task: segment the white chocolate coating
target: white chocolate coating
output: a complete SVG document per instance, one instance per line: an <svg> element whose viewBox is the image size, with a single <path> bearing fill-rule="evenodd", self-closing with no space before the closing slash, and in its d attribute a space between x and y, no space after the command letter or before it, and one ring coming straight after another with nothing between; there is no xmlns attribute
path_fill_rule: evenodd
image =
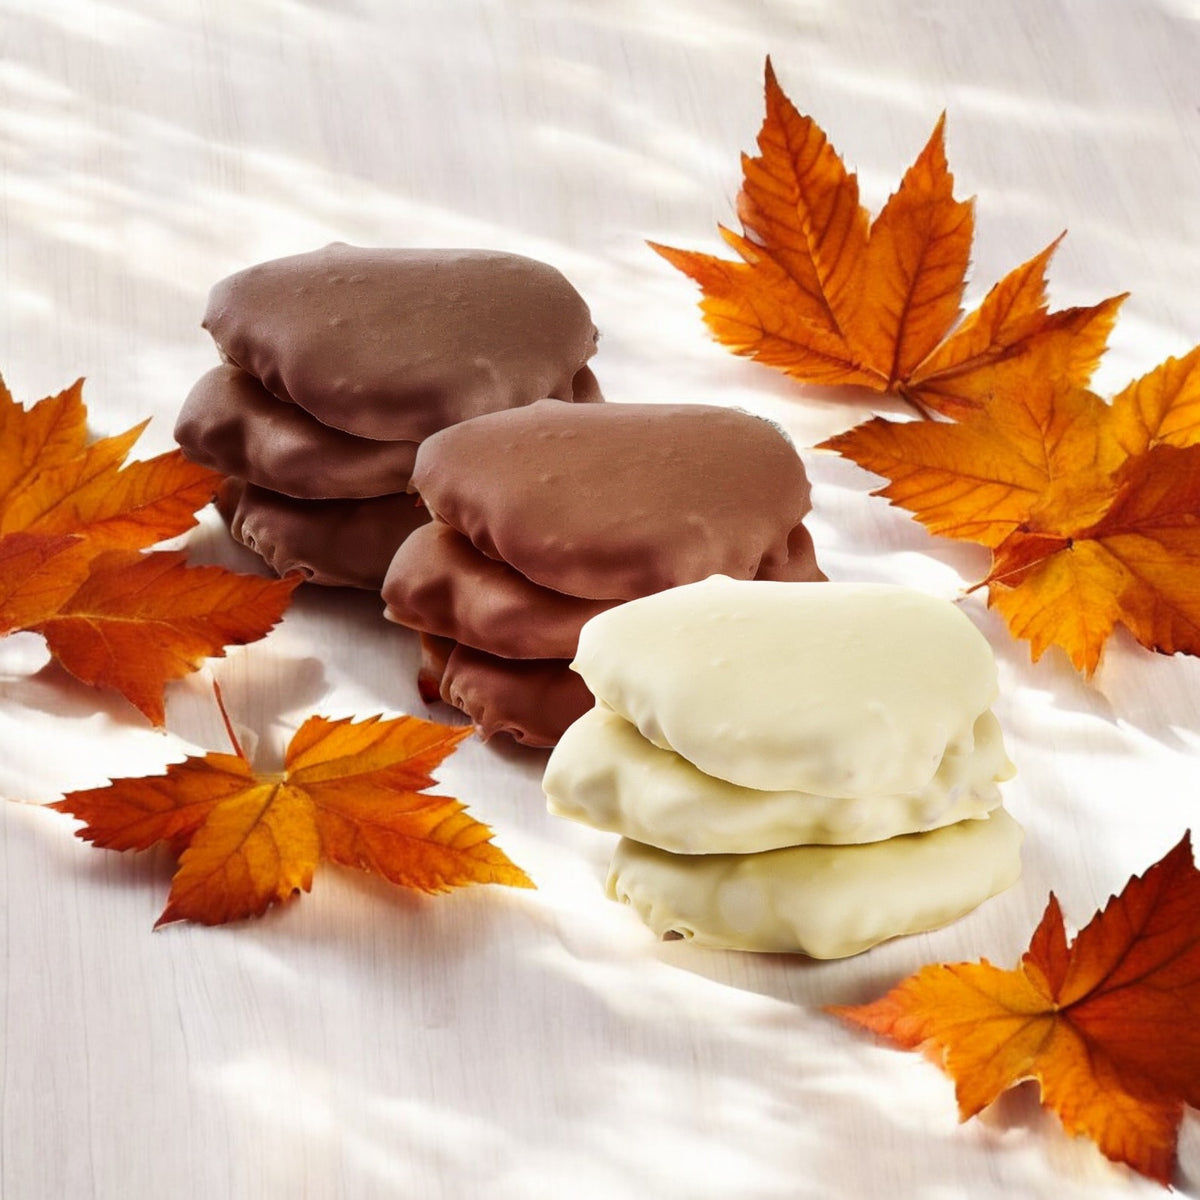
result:
<svg viewBox="0 0 1200 1200"><path fill-rule="evenodd" d="M564 734L547 763L543 783L550 812L678 854L750 853L797 845L863 843L936 828L967 819L984 817L1001 802L996 782L1012 775L998 723L989 709L976 720L971 748L947 754L930 782L917 793L857 799L834 798L794 791L767 791L747 788L704 774L675 753L653 746L626 720L600 704L575 722Z"/></svg>
<svg viewBox="0 0 1200 1200"><path fill-rule="evenodd" d="M988 818L951 825L934 831L855 846L800 846L747 855L676 855L623 838L617 846L606 885L610 897L630 904L658 937L682 937L703 946L765 952L798 952L822 959L850 956L892 937L934 929L955 920L1014 883L1020 875L1021 827L1000 807Z"/></svg>
<svg viewBox="0 0 1200 1200"><path fill-rule="evenodd" d="M973 726L997 695L996 663L986 639L954 604L891 585L744 581L715 576L614 607L584 625L574 666L595 696L635 725L654 745L675 751L705 773L749 788L800 791L845 799L917 793L929 785L947 754L965 754L971 745Z"/></svg>

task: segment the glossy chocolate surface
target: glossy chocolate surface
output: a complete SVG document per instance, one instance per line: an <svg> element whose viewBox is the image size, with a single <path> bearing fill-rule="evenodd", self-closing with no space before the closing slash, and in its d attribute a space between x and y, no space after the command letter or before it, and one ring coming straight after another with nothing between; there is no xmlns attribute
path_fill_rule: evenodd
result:
<svg viewBox="0 0 1200 1200"><path fill-rule="evenodd" d="M363 498L406 491L418 445L411 441L385 442L365 439L322 424L297 405L275 399L253 375L227 363L210 370L197 381L185 401L175 427L175 436L188 458L230 476L300 499Z"/></svg>
<svg viewBox="0 0 1200 1200"><path fill-rule="evenodd" d="M415 497L405 493L362 499L297 500L233 478L225 483L218 503L234 538L259 554L276 573L283 575L296 570L312 583L377 590L381 585L392 557L403 540L429 518Z"/></svg>
<svg viewBox="0 0 1200 1200"><path fill-rule="evenodd" d="M435 433L419 449L411 481L433 513L465 535L485 555L505 562L536 583L567 594L595 599L630 599L717 574L738 578L820 578L807 537L796 530L810 506L809 485L802 463L788 439L771 423L738 410L704 405L607 404L595 406L561 405L549 401L482 417Z"/></svg>
<svg viewBox="0 0 1200 1200"><path fill-rule="evenodd" d="M420 631L449 638L506 658L572 658L575 652L580 629L589 618L611 606L612 602L580 599L535 584L512 568L477 551L465 537L441 521L431 521L405 540L392 560L382 590L388 619Z"/></svg>
<svg viewBox="0 0 1200 1200"><path fill-rule="evenodd" d="M516 660L505 659L459 644L449 653L441 680L441 698L468 714L485 739L504 732L523 744L540 747L554 746L568 726L594 705L593 698L579 675L570 669L566 659Z"/></svg>
<svg viewBox="0 0 1200 1200"><path fill-rule="evenodd" d="M560 272L545 263L498 251L364 248L335 243L320 250L261 263L226 278L213 287L203 323L227 360L256 376L273 396L294 402L324 424L370 439L418 441L449 424L545 398L574 399L589 401L599 398L594 379L584 366L595 350L597 334L586 304Z"/></svg>

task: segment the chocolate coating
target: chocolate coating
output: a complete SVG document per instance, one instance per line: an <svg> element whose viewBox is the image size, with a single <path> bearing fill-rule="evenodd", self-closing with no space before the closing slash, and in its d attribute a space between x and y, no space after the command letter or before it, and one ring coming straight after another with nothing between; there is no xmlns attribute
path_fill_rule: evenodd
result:
<svg viewBox="0 0 1200 1200"><path fill-rule="evenodd" d="M457 644L452 640L428 634L419 634L420 654L417 682L419 695L426 704L432 704L441 699L440 688L445 672L447 660Z"/></svg>
<svg viewBox="0 0 1200 1200"><path fill-rule="evenodd" d="M570 669L566 659L508 660L459 644L449 653L441 681L441 698L469 715L485 740L503 731L527 746L552 747L570 725L592 707L595 701L580 676Z"/></svg>
<svg viewBox="0 0 1200 1200"><path fill-rule="evenodd" d="M822 582L828 579L817 563L811 535L803 525L796 525L787 538L788 557L784 562L764 563L754 578L763 581L798 582Z"/></svg>
<svg viewBox="0 0 1200 1200"><path fill-rule="evenodd" d="M436 518L410 535L397 550L382 587L386 618L423 633L451 639L505 658L573 658L581 628L587 620L618 602L572 597L534 583L509 566L480 553L463 535ZM762 578L808 581L825 579L816 566L810 538L804 526L797 526L791 537L789 561Z"/></svg>
<svg viewBox="0 0 1200 1200"><path fill-rule="evenodd" d="M358 248L337 242L322 249L255 265L214 285L203 322L227 360L256 376L273 395L296 403L326 425L370 439L418 441L448 425L543 398L575 399L575 379L596 348L596 331L585 302L557 269L527 258L495 251ZM580 400L599 399L590 370L580 380Z"/></svg>
<svg viewBox="0 0 1200 1200"><path fill-rule="evenodd" d="M297 500L233 478L222 487L219 505L234 538L259 554L276 573L283 575L297 570L313 583L378 590L395 550L410 533L430 518L415 496L403 493L364 499Z"/></svg>
<svg viewBox="0 0 1200 1200"><path fill-rule="evenodd" d="M305 499L364 498L402 492L407 488L417 449L416 441L371 441L323 425L298 406L278 400L268 392L254 376L228 363L208 371L192 388L177 419L174 436L190 460L288 496Z"/></svg>
<svg viewBox="0 0 1200 1200"><path fill-rule="evenodd" d="M578 404L603 402L604 398L597 380L590 367L585 366L580 368L573 378L571 401Z"/></svg>
<svg viewBox="0 0 1200 1200"><path fill-rule="evenodd" d="M463 535L436 519L413 533L402 543L391 563L382 590L388 619L423 632L449 638L507 659L573 658L582 626L589 618L610 607L613 602L580 599L541 587L507 565L479 553Z"/></svg>
<svg viewBox="0 0 1200 1200"><path fill-rule="evenodd" d="M489 414L431 435L419 448L411 482L435 515L464 534L484 554L507 563L537 584L568 594L595 599L631 599L720 573L738 579L817 569L811 559L793 563L789 539L802 541L807 555L812 545L794 532L810 507L810 487L801 461L787 438L769 422L737 410L705 405L610 404L583 406L539 402L524 408Z"/></svg>

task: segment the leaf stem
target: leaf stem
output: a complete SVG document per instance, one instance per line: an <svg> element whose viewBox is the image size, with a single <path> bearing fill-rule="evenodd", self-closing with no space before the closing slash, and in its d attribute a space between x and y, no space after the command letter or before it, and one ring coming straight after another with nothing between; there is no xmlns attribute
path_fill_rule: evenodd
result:
<svg viewBox="0 0 1200 1200"><path fill-rule="evenodd" d="M1066 546L1059 546L1048 553L1020 564L1008 570L998 573L993 570L989 575L967 589L964 594L968 595L985 586L997 583L1013 586L1007 582L1018 575L1029 572L1053 558L1064 549L1070 550L1073 541L1068 538Z"/></svg>
<svg viewBox="0 0 1200 1200"><path fill-rule="evenodd" d="M930 421L934 419L930 411L914 397L902 383L893 394L912 409L923 420Z"/></svg>
<svg viewBox="0 0 1200 1200"><path fill-rule="evenodd" d="M236 756L244 761L249 762L237 737L224 703L221 689L219 683L214 678L212 685L216 703L225 727L226 732Z"/></svg>

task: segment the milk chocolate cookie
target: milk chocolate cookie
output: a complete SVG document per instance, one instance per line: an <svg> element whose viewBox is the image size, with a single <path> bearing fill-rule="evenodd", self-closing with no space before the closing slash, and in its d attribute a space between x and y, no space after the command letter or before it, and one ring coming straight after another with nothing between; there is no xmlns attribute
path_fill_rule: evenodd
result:
<svg viewBox="0 0 1200 1200"><path fill-rule="evenodd" d="M416 531L401 544L387 571L382 591L387 618L422 632L454 640L505 658L518 659L572 658L581 628L589 618L611 606L613 602L582 599L536 585L511 567L480 553L463 535L436 519Z"/></svg>
<svg viewBox="0 0 1200 1200"><path fill-rule="evenodd" d="M446 659L440 685L442 699L468 714L486 740L502 731L522 743L537 747L552 747L567 728L593 705L593 699L584 683L564 659L507 660L458 644Z"/></svg>
<svg viewBox="0 0 1200 1200"><path fill-rule="evenodd" d="M544 399L599 399L587 362L596 348L596 332L586 303L553 266L498 251L362 248L336 243L322 249L258 264L228 277L212 289L203 323L227 360L258 378L273 396L296 403L323 424L367 439L417 442L452 423Z"/></svg>
<svg viewBox="0 0 1200 1200"><path fill-rule="evenodd" d="M822 579L805 536L796 532L811 505L804 467L788 439L771 423L738 410L704 405L609 404L587 407L542 402L492 414L435 433L421 444L411 482L435 515L465 535L484 554L507 563L535 583L571 595L593 599L632 599L719 573L745 580L764 574L792 579Z"/></svg>
<svg viewBox="0 0 1200 1200"><path fill-rule="evenodd" d="M259 554L280 576L296 570L313 583L378 590L397 546L413 531L428 520L428 515L414 496L405 493L362 499L298 500L234 479L225 483L218 503L234 538Z"/></svg>
<svg viewBox="0 0 1200 1200"><path fill-rule="evenodd" d="M229 364L210 369L192 388L177 419L174 435L188 458L222 473L300 499L364 498L406 491L418 445L411 441L373 441L325 426L296 405L275 399L254 376Z"/></svg>

